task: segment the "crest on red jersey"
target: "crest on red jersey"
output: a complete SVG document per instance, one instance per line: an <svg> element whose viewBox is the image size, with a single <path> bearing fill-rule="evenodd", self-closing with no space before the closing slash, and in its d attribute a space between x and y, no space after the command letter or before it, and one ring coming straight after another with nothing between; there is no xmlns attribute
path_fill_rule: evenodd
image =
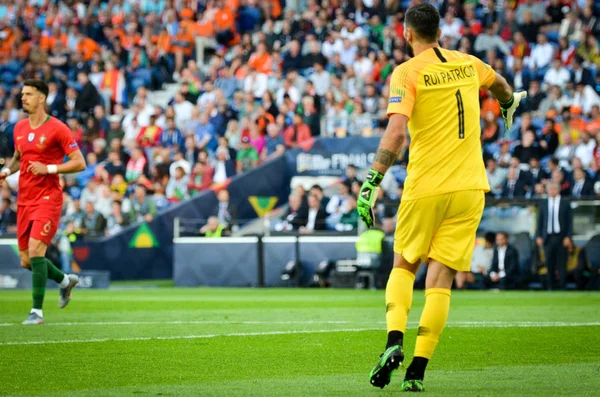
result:
<svg viewBox="0 0 600 397"><path fill-rule="evenodd" d="M42 134L40 138L39 139L39 143L37 145L38 148L44 150L46 146L46 139L45 134Z"/></svg>
<svg viewBox="0 0 600 397"><path fill-rule="evenodd" d="M33 142L33 141L35 137L35 133L31 132L30 134L29 132L28 138L28 142Z"/></svg>

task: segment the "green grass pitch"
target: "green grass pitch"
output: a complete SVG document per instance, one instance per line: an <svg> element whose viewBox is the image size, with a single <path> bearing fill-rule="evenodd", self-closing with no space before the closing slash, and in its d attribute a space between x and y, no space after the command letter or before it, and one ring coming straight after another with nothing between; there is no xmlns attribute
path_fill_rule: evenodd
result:
<svg viewBox="0 0 600 397"><path fill-rule="evenodd" d="M212 289L139 288L96 291L75 289L69 308L58 310L56 290L47 292L44 310L46 325L21 327L30 306L29 291L0 291L0 395L89 396L390 396L398 394L404 371L396 373L390 385L381 391L368 383L368 376L385 344L384 292L380 291L284 289ZM453 292L449 320L427 372L425 382L426 394L434 396L511 396L600 395L600 294L573 292ZM416 291L405 343L408 365L413 350L419 316L424 302L423 291Z"/></svg>

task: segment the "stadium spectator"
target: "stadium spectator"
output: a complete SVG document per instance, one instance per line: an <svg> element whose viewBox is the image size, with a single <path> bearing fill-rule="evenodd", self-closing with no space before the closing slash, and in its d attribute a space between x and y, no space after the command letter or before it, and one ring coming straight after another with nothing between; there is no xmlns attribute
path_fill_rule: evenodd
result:
<svg viewBox="0 0 600 397"><path fill-rule="evenodd" d="M543 77L550 66L554 55L554 49L551 43L549 43L547 38L545 34L537 34L537 45L533 49L530 56L529 61L529 67L536 73L536 77L539 78Z"/></svg>
<svg viewBox="0 0 600 397"><path fill-rule="evenodd" d="M287 148L295 148L305 142L310 140L312 136L311 132L308 126L304 122L302 116L299 114L294 114L293 119L293 124L286 129L284 133L284 140Z"/></svg>
<svg viewBox="0 0 600 397"><path fill-rule="evenodd" d="M253 168L258 164L260 159L257 151L255 147L251 145L249 136L243 136L241 140L240 148L237 153L236 160L237 168L237 172L240 173L247 171Z"/></svg>
<svg viewBox="0 0 600 397"><path fill-rule="evenodd" d="M282 231L297 231L306 224L308 217L307 209L302 206L302 197L294 193L288 197L288 201L289 207L286 213L282 217L283 221L279 224L275 225L275 230Z"/></svg>
<svg viewBox="0 0 600 397"><path fill-rule="evenodd" d="M539 24L533 20L532 12L524 12L522 19L518 26L518 30L522 33L525 39L530 43L534 43L538 34L539 30Z"/></svg>
<svg viewBox="0 0 600 397"><path fill-rule="evenodd" d="M111 213L106 219L107 226L106 227L106 235L109 236L116 234L121 231L123 227L124 227L130 224L129 214L122 212L122 203L118 200L113 200L111 207Z"/></svg>
<svg viewBox="0 0 600 397"><path fill-rule="evenodd" d="M219 147L216 152L216 160L213 165L214 171L213 182L219 184L223 183L229 178L235 175L236 171L235 162L230 158L230 154L228 149L223 147Z"/></svg>
<svg viewBox="0 0 600 397"><path fill-rule="evenodd" d="M477 35L475 41L473 45L476 55L483 57L487 52L491 50L498 51L504 55L507 55L511 52L506 42L502 40L498 33L498 24L491 24L485 28L484 33Z"/></svg>
<svg viewBox="0 0 600 397"><path fill-rule="evenodd" d="M572 104L581 110L578 112L582 112L586 115L590 114L593 106L600 106L600 95L598 95L591 86L587 85L582 81L576 84L576 89L573 98Z"/></svg>
<svg viewBox="0 0 600 397"><path fill-rule="evenodd" d="M498 122L497 117L492 110L488 110L485 114L483 121L482 134L482 142L483 144L496 142L501 134L500 124Z"/></svg>
<svg viewBox="0 0 600 397"><path fill-rule="evenodd" d="M575 56L573 60L571 71L571 83L576 84L582 83L585 85L593 86L594 84L592 72L589 68L583 66L584 59L580 56Z"/></svg>
<svg viewBox="0 0 600 397"><path fill-rule="evenodd" d="M12 202L10 198L3 197L1 200L0 211L0 236L3 234L16 232L16 213L12 207Z"/></svg>
<svg viewBox="0 0 600 397"><path fill-rule="evenodd" d="M132 206L133 220L140 221L144 220L150 223L156 214L156 206L155 202L151 198L147 196L147 188L143 185L140 184L135 186L134 194L131 205Z"/></svg>
<svg viewBox="0 0 600 397"><path fill-rule="evenodd" d="M548 185L548 198L540 203L538 211L537 237L536 242L538 246L544 248L548 278L547 279L547 288L550 290L557 288L564 289L566 281L566 272L567 250L572 244L571 238L572 234L572 216L570 203L561 196L559 184L553 182Z"/></svg>
<svg viewBox="0 0 600 397"><path fill-rule="evenodd" d="M495 158L489 158L486 162L486 171L490 188L490 194L498 197L502 195L506 179L506 171L502 168L498 167Z"/></svg>
<svg viewBox="0 0 600 397"><path fill-rule="evenodd" d="M192 172L189 179L188 186L188 191L191 197L198 193L209 188L213 182L213 177L214 171L212 167L205 162L200 161L195 164Z"/></svg>
<svg viewBox="0 0 600 397"><path fill-rule="evenodd" d="M583 25L576 12L572 10L573 11L568 12L565 18L560 21L559 37L566 38L569 42L578 43L582 42L583 38Z"/></svg>
<svg viewBox="0 0 600 397"><path fill-rule="evenodd" d="M89 201L85 203L85 213L82 222L82 233L87 237L93 238L103 236L105 235L106 221L103 215L95 209L93 202Z"/></svg>
<svg viewBox="0 0 600 397"><path fill-rule="evenodd" d="M308 195L308 211L305 225L300 227L299 230L300 233L311 233L315 231L319 231L326 230L326 216L325 211L321 208L320 204L320 200L317 196L313 195Z"/></svg>
<svg viewBox="0 0 600 397"><path fill-rule="evenodd" d="M573 169L573 184L571 194L573 197L578 198L592 196L594 196L594 188L592 180L587 176L585 171L581 168Z"/></svg>
<svg viewBox="0 0 600 397"><path fill-rule="evenodd" d="M510 148L510 142L507 140L502 140L498 142L500 146L500 151L494 154L494 158L497 162L499 167L507 168L510 162L511 157Z"/></svg>
<svg viewBox="0 0 600 397"><path fill-rule="evenodd" d="M94 205L95 210L99 212L105 219L110 215L112 203L112 198L110 189L106 184L101 184L98 188L99 193Z"/></svg>
<svg viewBox="0 0 600 397"><path fill-rule="evenodd" d="M218 203L217 212L216 216L219 220L219 224L223 226L230 231L234 231L237 226L238 221L237 216L237 207L230 202L230 197L229 192L225 189L219 191L217 195Z"/></svg>
<svg viewBox="0 0 600 397"><path fill-rule="evenodd" d="M356 210L356 198L350 194L346 203L345 211L340 218L338 222L335 226L335 230L340 231L349 231L356 230L358 227L359 216Z"/></svg>
<svg viewBox="0 0 600 397"><path fill-rule="evenodd" d="M316 184L310 188L309 194L314 195L319 199L321 204L321 208L326 208L326 207L329 202L329 197L325 196L323 189L320 185Z"/></svg>
<svg viewBox="0 0 600 397"><path fill-rule="evenodd" d="M546 96L546 94L540 90L540 82L536 80L530 81L527 100L528 108L530 112L534 116L539 115L535 112L539 109L541 103Z"/></svg>
<svg viewBox="0 0 600 397"><path fill-rule="evenodd" d="M148 173L148 162L141 149L136 147L131 150L131 157L126 166L126 173L125 177L128 182L132 182L136 180L141 175Z"/></svg>
<svg viewBox="0 0 600 397"><path fill-rule="evenodd" d="M559 144L559 140L558 135L556 131L557 129L554 120L551 118L547 118L541 132L541 135L539 139L539 144L543 151L544 155L553 155L555 152Z"/></svg>
<svg viewBox="0 0 600 397"><path fill-rule="evenodd" d="M81 113L92 113L94 108L101 103L101 99L99 94L96 88L89 79L88 73L84 72L79 72L77 76L77 81L80 87L80 90L77 94L77 98L75 102L75 110Z"/></svg>
<svg viewBox="0 0 600 397"><path fill-rule="evenodd" d="M519 257L518 252L513 246L509 244L509 238L508 234L504 232L501 232L496 235L496 246L494 250L492 262L489 274L493 286L502 289L515 289L517 286L519 267Z"/></svg>
<svg viewBox="0 0 600 397"><path fill-rule="evenodd" d="M520 198L525 197L526 193L526 189L525 182L518 178L517 169L514 167L509 167L507 173L506 179L503 186L502 191L502 197L513 198Z"/></svg>
<svg viewBox="0 0 600 397"><path fill-rule="evenodd" d="M455 280L457 289L463 289L468 287L472 287L480 289L484 288L486 280L489 274L491 268L495 250L494 247L496 237L495 233L487 232L483 244L476 244L471 261L471 267L470 272L457 272Z"/></svg>
<svg viewBox="0 0 600 397"><path fill-rule="evenodd" d="M594 153L596 145L596 141L586 132L582 132L580 135L580 143L576 147L573 155L581 160L581 161L586 168L591 166L594 159Z"/></svg>
<svg viewBox="0 0 600 397"><path fill-rule="evenodd" d="M169 179L169 181L166 187L166 197L169 202L178 202L185 199L189 198L188 186L189 178L182 166L175 169L175 176Z"/></svg>
<svg viewBox="0 0 600 397"><path fill-rule="evenodd" d="M154 147L160 141L162 132L162 128L156 125L156 116L152 114L149 118L149 123L141 128L136 140L141 147L145 148Z"/></svg>
<svg viewBox="0 0 600 397"><path fill-rule="evenodd" d="M515 147L513 154L514 157L518 158L521 164L528 164L532 157L541 158L542 154L542 150L538 145L535 140L535 133L530 130L526 130L523 134L523 137L521 143Z"/></svg>
<svg viewBox="0 0 600 397"><path fill-rule="evenodd" d="M563 89L571 79L570 73L563 65L560 59L557 58L552 61L552 67L545 73L544 78L544 83L547 85L556 85Z"/></svg>
<svg viewBox="0 0 600 397"><path fill-rule="evenodd" d="M225 236L228 234L224 225L219 224L219 220L216 216L212 216L207 219L207 224L202 227L199 232L201 236L206 237L213 238L217 238Z"/></svg>
<svg viewBox="0 0 600 397"><path fill-rule="evenodd" d="M545 169L541 168L540 161L539 157L533 155L529 160L529 171L532 176L532 185L542 184L545 185L549 181L550 177L549 173Z"/></svg>

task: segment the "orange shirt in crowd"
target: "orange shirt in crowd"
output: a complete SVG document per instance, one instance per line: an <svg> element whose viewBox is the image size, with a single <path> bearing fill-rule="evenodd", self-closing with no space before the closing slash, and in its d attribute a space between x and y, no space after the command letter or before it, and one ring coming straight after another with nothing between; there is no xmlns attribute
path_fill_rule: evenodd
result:
<svg viewBox="0 0 600 397"><path fill-rule="evenodd" d="M195 36L206 37L213 37L215 33L214 30L214 26L212 21L203 20L199 20L199 21L190 25L190 30Z"/></svg>
<svg viewBox="0 0 600 397"><path fill-rule="evenodd" d="M275 118L270 113L266 113L262 116L260 116L256 119L256 123L260 132L263 137L266 133L266 128L268 124L275 123Z"/></svg>
<svg viewBox="0 0 600 397"><path fill-rule="evenodd" d="M86 61L90 61L95 53L100 52L100 48L96 42L92 39L86 37L80 41L77 47L77 51L81 53L84 60Z"/></svg>
<svg viewBox="0 0 600 397"><path fill-rule="evenodd" d="M44 51L50 51L55 48L57 41L62 41L63 47L67 47L67 34L63 33L58 37L50 33L43 33L40 42L40 49Z"/></svg>
<svg viewBox="0 0 600 397"><path fill-rule="evenodd" d="M190 56L194 47L194 37L185 29L180 28L178 34L174 37L171 48L172 52L182 51L186 56Z"/></svg>
<svg viewBox="0 0 600 397"><path fill-rule="evenodd" d="M120 41L122 48L126 50L130 50L136 45L140 43L141 38L139 34L136 34L132 36L127 34L125 34L121 36Z"/></svg>
<svg viewBox="0 0 600 397"><path fill-rule="evenodd" d="M218 31L229 30L235 30L234 25L234 17L233 13L230 9L226 8L221 8L215 13L214 20L216 27Z"/></svg>
<svg viewBox="0 0 600 397"><path fill-rule="evenodd" d="M271 0L272 3L271 16L273 19L277 19L281 16L282 12L281 4L280 4L279 0Z"/></svg>
<svg viewBox="0 0 600 397"><path fill-rule="evenodd" d="M598 133L600 133L600 118L595 118L597 119L592 119L587 125L586 130L587 132L592 134L595 135Z"/></svg>
<svg viewBox="0 0 600 397"><path fill-rule="evenodd" d="M501 115L500 106L498 102L495 98L487 98L483 100L482 104L481 113L482 115L488 112L488 111L492 111L497 119Z"/></svg>
<svg viewBox="0 0 600 397"><path fill-rule="evenodd" d="M260 55L256 54L258 53L253 53L248 61L248 65L252 68L256 69L259 73L270 74L271 70L271 56L267 53Z"/></svg>
<svg viewBox="0 0 600 397"><path fill-rule="evenodd" d="M167 31L163 31L159 36L154 36L152 40L156 43L159 50L164 52L165 53L169 53L171 50L171 38Z"/></svg>
<svg viewBox="0 0 600 397"><path fill-rule="evenodd" d="M125 35L125 31L121 28L117 26L116 28L115 26L112 32L113 37L119 40L120 43Z"/></svg>
<svg viewBox="0 0 600 397"><path fill-rule="evenodd" d="M111 90L111 100L116 102L118 92L117 87L119 79L119 71L116 69L109 71L105 71L101 81L100 88L103 90Z"/></svg>
<svg viewBox="0 0 600 397"><path fill-rule="evenodd" d="M287 127L284 133L284 142L287 147L291 147L295 145L299 145L303 142L310 140L312 136L310 129L307 125L303 123L296 127L294 125ZM298 129L295 134L295 127Z"/></svg>

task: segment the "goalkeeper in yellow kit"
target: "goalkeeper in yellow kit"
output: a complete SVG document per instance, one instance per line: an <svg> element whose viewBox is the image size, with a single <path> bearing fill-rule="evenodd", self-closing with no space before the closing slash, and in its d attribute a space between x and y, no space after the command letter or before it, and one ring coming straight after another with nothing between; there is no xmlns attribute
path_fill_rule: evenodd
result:
<svg viewBox="0 0 600 397"><path fill-rule="evenodd" d="M415 274L422 260L428 261L424 309L421 316L413 361L407 369L402 387L403 391L423 391L424 373L447 320L452 284L456 272L469 270L476 232L484 209L484 193L489 191L480 142L479 88L490 89L499 101L507 128L511 127L514 112L526 93L514 93L504 78L476 57L440 48L438 44L440 16L431 4L422 3L409 8L406 13L404 34L413 58L397 67L392 74L388 110L389 124L379 146L374 163L358 197L358 213L369 228L374 224L372 206L376 198L376 190L388 168L393 164L406 137L407 125L411 136L410 157L401 205L398 213L394 249L394 266L386 286L386 316L388 335L386 349L370 376L371 385L382 388L389 383L391 374L404 361L403 340L412 299Z"/></svg>

